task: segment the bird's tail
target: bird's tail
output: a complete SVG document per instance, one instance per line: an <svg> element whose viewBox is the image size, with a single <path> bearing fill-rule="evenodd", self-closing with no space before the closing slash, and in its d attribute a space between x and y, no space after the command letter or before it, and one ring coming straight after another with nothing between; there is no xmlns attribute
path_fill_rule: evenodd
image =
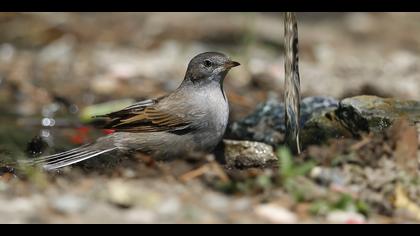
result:
<svg viewBox="0 0 420 236"><path fill-rule="evenodd" d="M20 162L19 164L35 166L41 166L43 169L48 171L53 170L74 164L112 151L117 149L117 147L104 147L94 144L89 144L64 152L63 152L52 155L40 157L33 160L25 160Z"/></svg>

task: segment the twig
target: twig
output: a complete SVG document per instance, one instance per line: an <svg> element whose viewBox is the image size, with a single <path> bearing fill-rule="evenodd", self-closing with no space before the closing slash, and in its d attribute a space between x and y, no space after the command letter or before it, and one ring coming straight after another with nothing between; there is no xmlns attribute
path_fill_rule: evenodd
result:
<svg viewBox="0 0 420 236"><path fill-rule="evenodd" d="M204 165L194 170L188 172L184 174L180 177L181 181L186 182L203 175L209 172L211 172L217 176L218 177L219 177L222 182L226 182L230 180L224 171L220 166L220 165L215 162L211 162L211 163L204 164Z"/></svg>
<svg viewBox="0 0 420 236"><path fill-rule="evenodd" d="M206 164L194 170L188 172L184 174L180 177L181 181L186 182L198 177L202 175L203 175L210 170L210 169L207 164Z"/></svg>
<svg viewBox="0 0 420 236"><path fill-rule="evenodd" d="M298 31L295 13L291 12L286 12L284 22L285 44L285 91L284 95L285 107L285 114L286 136L285 140L291 149L295 151L299 154L301 152L300 143L300 124L299 126L300 118L300 81L298 63Z"/></svg>

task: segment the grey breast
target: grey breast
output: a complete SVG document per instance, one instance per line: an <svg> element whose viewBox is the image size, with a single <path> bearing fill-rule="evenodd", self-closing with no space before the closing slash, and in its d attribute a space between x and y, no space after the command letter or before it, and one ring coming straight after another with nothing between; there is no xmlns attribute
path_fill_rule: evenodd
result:
<svg viewBox="0 0 420 236"><path fill-rule="evenodd" d="M221 87L214 87L199 94L195 103L199 105L205 115L200 121L199 120L201 129L196 131L194 135L194 141L199 144L202 148L204 150L210 151L220 142L223 136L226 129L228 120L229 112L229 108L227 98L222 92Z"/></svg>

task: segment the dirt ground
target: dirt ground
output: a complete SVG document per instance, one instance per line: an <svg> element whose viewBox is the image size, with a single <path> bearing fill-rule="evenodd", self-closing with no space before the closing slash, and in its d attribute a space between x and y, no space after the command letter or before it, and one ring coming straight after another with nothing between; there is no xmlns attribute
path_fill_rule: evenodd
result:
<svg viewBox="0 0 420 236"><path fill-rule="evenodd" d="M414 127L401 120L381 134L368 134L357 139L336 139L325 145L312 145L300 156L293 157L284 149L274 150L280 162L268 167L240 169L229 167L217 161L218 154L205 156L198 160L179 160L168 162L157 162L146 156L137 155L130 157L111 156L107 161L96 160L52 173L36 170L12 171L4 167L0 169L0 222L5 223L414 223L420 222L420 182L418 177L420 154L420 122ZM110 100L120 107L141 99L158 97L175 89L183 78L188 61L196 54L206 51L221 51L242 64L229 73L224 85L231 107L230 124L252 113L257 105L271 97L282 99L284 79L283 13L0 13L0 158L22 158L31 148L30 142L36 136L41 136L48 146L37 151L53 152L65 150L93 140L104 133L87 124L92 110L102 110L95 104L105 104L105 109L111 109ZM328 96L338 99L359 95L372 95L420 101L420 13L298 13L301 87L302 96Z"/></svg>

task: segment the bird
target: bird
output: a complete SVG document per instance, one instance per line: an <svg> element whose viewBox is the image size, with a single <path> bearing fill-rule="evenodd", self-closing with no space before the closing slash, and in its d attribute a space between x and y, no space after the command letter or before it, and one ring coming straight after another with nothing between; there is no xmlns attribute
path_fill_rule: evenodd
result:
<svg viewBox="0 0 420 236"><path fill-rule="evenodd" d="M140 101L123 109L96 117L108 120L103 128L113 130L113 133L99 138L94 142L63 152L30 160L28 164L40 166L47 171L54 170L114 151L122 153L142 152L148 154L157 159L168 159L197 152L210 152L221 142L227 126L229 114L229 106L227 97L223 87L224 80L230 69L241 64L232 60L224 54L219 52L205 52L197 55L190 60L183 81L173 92L159 98Z"/></svg>

